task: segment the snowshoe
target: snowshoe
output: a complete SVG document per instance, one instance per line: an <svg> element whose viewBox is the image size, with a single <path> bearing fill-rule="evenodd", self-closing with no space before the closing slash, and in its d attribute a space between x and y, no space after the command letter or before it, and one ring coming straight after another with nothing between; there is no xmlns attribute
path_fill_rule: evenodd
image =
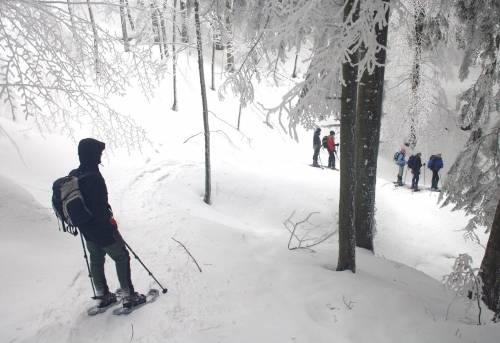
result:
<svg viewBox="0 0 500 343"><path fill-rule="evenodd" d="M87 314L90 316L96 315L104 312L108 309L114 305L118 303L117 298L115 294L111 292L109 292L103 296L99 296L94 299L99 300L98 304L92 307L87 310Z"/></svg>
<svg viewBox="0 0 500 343"><path fill-rule="evenodd" d="M159 291L156 289L150 289L146 295L137 293L131 294L133 295L128 296L123 299L123 307L113 310L113 315L126 315L147 304L154 302L159 295Z"/></svg>

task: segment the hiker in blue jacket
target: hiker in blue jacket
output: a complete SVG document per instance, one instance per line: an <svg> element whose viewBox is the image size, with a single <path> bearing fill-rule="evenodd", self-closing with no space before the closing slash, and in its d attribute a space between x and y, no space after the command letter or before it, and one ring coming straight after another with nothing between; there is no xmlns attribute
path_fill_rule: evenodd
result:
<svg viewBox="0 0 500 343"><path fill-rule="evenodd" d="M443 168L444 164L441 155L441 153L439 153L435 155L431 155L427 164L428 168L432 171L433 175L432 176L431 191L439 191L438 187L439 177L439 170Z"/></svg>
<svg viewBox="0 0 500 343"><path fill-rule="evenodd" d="M398 167L397 182L395 183L399 186L403 186L403 178L404 168L406 164L405 156L406 154L406 149L403 147L401 147L400 151L396 152L394 159L395 162Z"/></svg>

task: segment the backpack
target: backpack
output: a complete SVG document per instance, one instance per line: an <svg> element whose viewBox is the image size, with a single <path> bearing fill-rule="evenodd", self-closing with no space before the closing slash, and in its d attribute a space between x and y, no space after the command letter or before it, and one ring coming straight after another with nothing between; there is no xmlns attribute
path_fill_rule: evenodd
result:
<svg viewBox="0 0 500 343"><path fill-rule="evenodd" d="M91 212L86 205L82 194L79 187L79 180L89 175L89 173L78 176L67 176L57 179L53 184L52 206L56 215L62 226L62 231L76 236L77 232L76 228L81 225L91 220L93 216Z"/></svg>
<svg viewBox="0 0 500 343"><path fill-rule="evenodd" d="M432 170L433 168L435 157L435 155L431 155L428 161L427 165L428 169Z"/></svg>
<svg viewBox="0 0 500 343"><path fill-rule="evenodd" d="M407 164L409 168L410 166L410 169L413 169L414 167L415 160L415 156L413 155L412 154L409 158Z"/></svg>
<svg viewBox="0 0 500 343"><path fill-rule="evenodd" d="M322 139L322 147L324 148L328 148L327 142L328 138L328 136L324 136Z"/></svg>
<svg viewBox="0 0 500 343"><path fill-rule="evenodd" d="M401 153L402 152L398 151L394 154L393 160L396 162L399 160L399 157Z"/></svg>

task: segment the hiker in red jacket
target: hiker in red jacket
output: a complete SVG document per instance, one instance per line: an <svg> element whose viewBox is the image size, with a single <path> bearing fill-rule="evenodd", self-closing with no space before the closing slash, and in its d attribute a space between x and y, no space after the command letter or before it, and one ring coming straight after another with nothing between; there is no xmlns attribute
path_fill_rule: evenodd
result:
<svg viewBox="0 0 500 343"><path fill-rule="evenodd" d="M330 134L327 138L327 143L326 141L327 146L327 150L329 154L329 156L328 167L332 169L336 169L335 164L335 160L336 148L339 144L337 143L336 145L335 140L335 132L330 130Z"/></svg>

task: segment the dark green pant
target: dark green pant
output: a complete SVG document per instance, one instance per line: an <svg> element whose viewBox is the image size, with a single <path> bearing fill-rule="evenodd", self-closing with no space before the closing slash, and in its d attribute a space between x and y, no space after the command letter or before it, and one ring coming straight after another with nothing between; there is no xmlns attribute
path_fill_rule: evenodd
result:
<svg viewBox="0 0 500 343"><path fill-rule="evenodd" d="M117 231L116 242L108 246L102 247L91 241L86 240L87 249L88 249L90 257L90 265L91 273L97 295L101 295L106 294L109 290L106 280L104 268L105 256L107 253L115 263L118 279L120 284L120 288L124 291L124 294L132 294L134 290L131 280L130 259L128 251L125 246L119 233Z"/></svg>

